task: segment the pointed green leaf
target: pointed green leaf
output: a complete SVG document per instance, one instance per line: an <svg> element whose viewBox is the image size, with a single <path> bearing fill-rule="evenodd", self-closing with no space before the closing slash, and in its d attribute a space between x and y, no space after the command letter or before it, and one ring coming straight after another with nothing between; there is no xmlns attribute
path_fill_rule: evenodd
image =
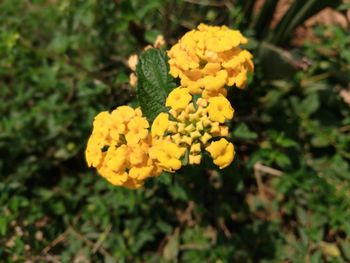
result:
<svg viewBox="0 0 350 263"><path fill-rule="evenodd" d="M233 133L233 136L236 137L243 139L249 140L253 140L257 138L258 137L256 133L250 130L248 126L244 123L240 123L236 128Z"/></svg>
<svg viewBox="0 0 350 263"><path fill-rule="evenodd" d="M137 97L143 113L149 121L153 121L160 112L166 112L165 101L168 94L175 86L173 79L169 74L169 66L165 52L157 49L147 49L140 57L137 67L138 84L136 89Z"/></svg>

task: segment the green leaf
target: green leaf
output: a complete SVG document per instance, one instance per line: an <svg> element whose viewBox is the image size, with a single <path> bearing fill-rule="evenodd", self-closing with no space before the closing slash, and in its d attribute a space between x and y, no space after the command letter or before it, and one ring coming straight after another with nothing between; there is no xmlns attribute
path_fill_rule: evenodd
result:
<svg viewBox="0 0 350 263"><path fill-rule="evenodd" d="M308 215L306 211L301 207L297 207L296 210L296 215L298 220L301 224L302 225L307 225L308 221Z"/></svg>
<svg viewBox="0 0 350 263"><path fill-rule="evenodd" d="M168 94L175 86L172 78L169 74L169 66L165 52L157 49L149 49L141 55L137 68L138 85L136 89L137 97L143 113L151 123L160 112L166 112L165 101Z"/></svg>
<svg viewBox="0 0 350 263"><path fill-rule="evenodd" d="M238 127L234 130L233 135L234 136L243 139L249 140L253 140L257 138L258 137L256 133L251 131L248 126L244 123L242 123L237 126Z"/></svg>
<svg viewBox="0 0 350 263"><path fill-rule="evenodd" d="M276 156L275 155L275 160L276 162L280 167L285 168L291 165L291 162L289 156L285 154L279 152L275 152Z"/></svg>
<svg viewBox="0 0 350 263"><path fill-rule="evenodd" d="M164 248L163 252L163 256L165 260L175 260L179 252L179 237L178 232L175 232L174 235L170 236L168 241Z"/></svg>
<svg viewBox="0 0 350 263"><path fill-rule="evenodd" d="M0 220L0 236L2 236L6 234L7 230L7 225L8 223L6 218L5 217L1 217Z"/></svg>
<svg viewBox="0 0 350 263"><path fill-rule="evenodd" d="M300 111L307 116L311 115L313 113L318 109L320 105L319 100L317 93L312 93L306 97L302 102L300 106Z"/></svg>
<svg viewBox="0 0 350 263"><path fill-rule="evenodd" d="M341 240L340 242L340 246L344 256L347 260L350 260L350 242L347 240Z"/></svg>

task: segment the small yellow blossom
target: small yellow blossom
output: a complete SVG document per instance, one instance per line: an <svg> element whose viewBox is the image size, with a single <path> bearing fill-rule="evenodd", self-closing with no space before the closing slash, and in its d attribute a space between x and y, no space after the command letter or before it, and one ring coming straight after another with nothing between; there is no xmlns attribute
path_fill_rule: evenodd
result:
<svg viewBox="0 0 350 263"><path fill-rule="evenodd" d="M197 152L198 154L201 150L201 144L199 143L194 143L196 144L192 144L190 150L191 153Z"/></svg>
<svg viewBox="0 0 350 263"><path fill-rule="evenodd" d="M88 141L87 148L85 152L85 156L88 164L88 166L97 167L100 163L102 159L103 155L103 153L100 149L104 146L100 144L101 139L97 137L92 135L89 139Z"/></svg>
<svg viewBox="0 0 350 263"><path fill-rule="evenodd" d="M141 164L145 161L146 157L146 152L140 147L134 147L130 149L129 154L129 161L131 165L137 165Z"/></svg>
<svg viewBox="0 0 350 263"><path fill-rule="evenodd" d="M224 96L219 96L221 97L214 97L209 99L209 104L208 109L209 117L212 121L216 121L222 123L226 121L224 120L229 120L233 118L233 115L234 111L230 103Z"/></svg>
<svg viewBox="0 0 350 263"><path fill-rule="evenodd" d="M214 163L219 166L220 170L228 166L233 160L235 153L233 144L227 141L227 140L223 138L218 141L212 142L206 149L210 154L213 159Z"/></svg>
<svg viewBox="0 0 350 263"><path fill-rule="evenodd" d="M125 123L130 121L135 115L135 110L128 106L119 106L117 109L112 112L112 116L114 114L118 115L119 118Z"/></svg>
<svg viewBox="0 0 350 263"><path fill-rule="evenodd" d="M223 137L227 137L229 133L229 130L227 126L222 126L221 128L220 126L220 131L219 135Z"/></svg>
<svg viewBox="0 0 350 263"><path fill-rule="evenodd" d="M150 150L152 151L151 156L158 161L160 166L165 170L171 172L173 172L181 168L182 164L180 159L184 154L186 149L182 147L180 147L174 143L166 141L162 141L152 149Z"/></svg>
<svg viewBox="0 0 350 263"><path fill-rule="evenodd" d="M143 186L144 181L142 180L138 180L132 179L130 176L127 181L123 183L123 186L130 189L137 189Z"/></svg>
<svg viewBox="0 0 350 263"><path fill-rule="evenodd" d="M197 130L196 130L192 132L191 131L190 136L193 140L194 139L201 137L201 133Z"/></svg>
<svg viewBox="0 0 350 263"><path fill-rule="evenodd" d="M173 133L177 133L177 122L173 121L169 121L169 125L167 129L169 132ZM152 135L153 137L153 134Z"/></svg>
<svg viewBox="0 0 350 263"><path fill-rule="evenodd" d="M138 55L134 54L132 55L130 55L128 59L127 63L130 69L135 72L136 71L136 67L138 63Z"/></svg>
<svg viewBox="0 0 350 263"><path fill-rule="evenodd" d="M188 145L191 145L193 141L193 138L190 136L183 136L181 140L181 142L182 142Z"/></svg>
<svg viewBox="0 0 350 263"><path fill-rule="evenodd" d="M205 144L209 141L208 140L212 138L212 136L206 132L201 138L201 142L204 144Z"/></svg>
<svg viewBox="0 0 350 263"><path fill-rule="evenodd" d="M174 134L176 135L171 136L172 141L177 145L179 145L181 142L181 135L178 133Z"/></svg>
<svg viewBox="0 0 350 263"><path fill-rule="evenodd" d="M163 36L164 35L158 35L155 40L153 45L155 49L156 48L160 48L165 45L165 40Z"/></svg>
<svg viewBox="0 0 350 263"><path fill-rule="evenodd" d="M136 88L137 82L137 77L135 73L131 73L129 77L129 82L130 86L134 88L135 86Z"/></svg>
<svg viewBox="0 0 350 263"><path fill-rule="evenodd" d="M141 117L134 117L128 124L128 132L125 136L126 139L128 143L133 144L138 143L141 139L145 139L147 137L148 133L147 127L148 128L149 128L149 124L147 120L145 118Z"/></svg>
<svg viewBox="0 0 350 263"><path fill-rule="evenodd" d="M201 161L201 155L189 155L189 164L195 164L199 165Z"/></svg>
<svg viewBox="0 0 350 263"><path fill-rule="evenodd" d="M156 136L163 136L165 132L168 128L170 124L169 122L168 115L169 114L165 113L162 112L157 116L153 122L151 129L151 133L153 137Z"/></svg>
<svg viewBox="0 0 350 263"><path fill-rule="evenodd" d="M166 106L170 107L175 110L180 110L186 108L186 107L191 100L192 98L190 94L189 95L189 90L186 88L178 87L171 91L166 100Z"/></svg>
<svg viewBox="0 0 350 263"><path fill-rule="evenodd" d="M128 178L128 174L125 172L118 174L119 173L114 173L107 169L101 168L96 170L100 173L98 174L100 174L112 184L117 186L121 186L126 182Z"/></svg>
<svg viewBox="0 0 350 263"><path fill-rule="evenodd" d="M151 174L153 170L153 166L143 166L139 167L135 166L130 169L129 174L131 178L139 180L143 180L151 176Z"/></svg>
<svg viewBox="0 0 350 263"><path fill-rule="evenodd" d="M122 170L126 162L127 151L127 147L124 145L123 145L119 147L118 148L114 146L110 146L107 151L107 153L105 159L105 165L111 170L118 173L119 172Z"/></svg>

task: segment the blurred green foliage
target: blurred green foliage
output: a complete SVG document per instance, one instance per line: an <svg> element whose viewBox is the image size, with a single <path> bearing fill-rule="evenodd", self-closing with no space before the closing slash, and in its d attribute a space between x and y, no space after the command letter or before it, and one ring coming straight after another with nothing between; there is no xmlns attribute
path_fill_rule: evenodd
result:
<svg viewBox="0 0 350 263"><path fill-rule="evenodd" d="M336 6L341 1L302 1L297 1L273 32L268 27L276 7L274 1L266 1L259 16L252 16L253 1L163 1L31 0L5 0L0 3L0 176L0 259L7 262L136 262L350 262L350 107L342 98L349 95L350 36L343 28L319 26L314 30L318 43L305 41L303 47L292 47L289 42L293 29L326 5ZM188 168L175 175L165 174L156 179L148 181L144 189L134 191L113 187L86 167L83 154L94 114L135 100L135 93L128 85L127 56L139 52L161 32L170 45L185 32L195 27L200 22L223 24L242 30L251 40L248 47L255 56L256 70L246 90L231 89L229 96L237 113L232 126L232 138L238 154L233 165L222 171Z"/></svg>

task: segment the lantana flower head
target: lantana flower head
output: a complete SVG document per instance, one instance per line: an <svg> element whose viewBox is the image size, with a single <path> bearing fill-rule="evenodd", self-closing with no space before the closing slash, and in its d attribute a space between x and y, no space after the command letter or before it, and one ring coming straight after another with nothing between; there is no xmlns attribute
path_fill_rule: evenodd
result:
<svg viewBox="0 0 350 263"><path fill-rule="evenodd" d="M223 94L222 88L225 86L231 86L235 85L241 89L245 86L247 79L247 73L253 71L254 67L252 60L253 56L246 50L241 49L240 45L248 42L246 38L237 30L232 30L225 26L209 26L204 24L200 24L197 29L186 33L168 52L170 68L170 74L174 77L179 77L181 81L181 85L188 87L191 94L201 94L204 90L207 97L212 95L215 96L219 93Z"/></svg>
<svg viewBox="0 0 350 263"><path fill-rule="evenodd" d="M227 99L222 95L208 99L200 98L194 99L194 96L190 95L188 88L180 86L172 91L166 100L166 104L169 108L169 113L160 113L153 122L151 129L153 144L151 150L151 157L165 170L173 172L181 168L183 163L196 164L200 164L203 150L210 146L211 140L222 137L228 136L228 127L224 122L232 119L234 111ZM224 168L233 161L229 158L224 159L220 158L224 161L216 162L220 168ZM226 151L234 150L225 146ZM232 157L235 154L231 153Z"/></svg>
<svg viewBox="0 0 350 263"><path fill-rule="evenodd" d="M137 188L143 185L145 179L154 176L158 176L162 170L150 157L149 150L152 139L148 129L149 125L148 121L142 115L140 109L134 109L128 106L120 106L111 113L105 112L99 113L95 118L93 125L93 131L88 141L85 154L88 165L96 168L98 173L114 185L123 186L130 188Z"/></svg>

